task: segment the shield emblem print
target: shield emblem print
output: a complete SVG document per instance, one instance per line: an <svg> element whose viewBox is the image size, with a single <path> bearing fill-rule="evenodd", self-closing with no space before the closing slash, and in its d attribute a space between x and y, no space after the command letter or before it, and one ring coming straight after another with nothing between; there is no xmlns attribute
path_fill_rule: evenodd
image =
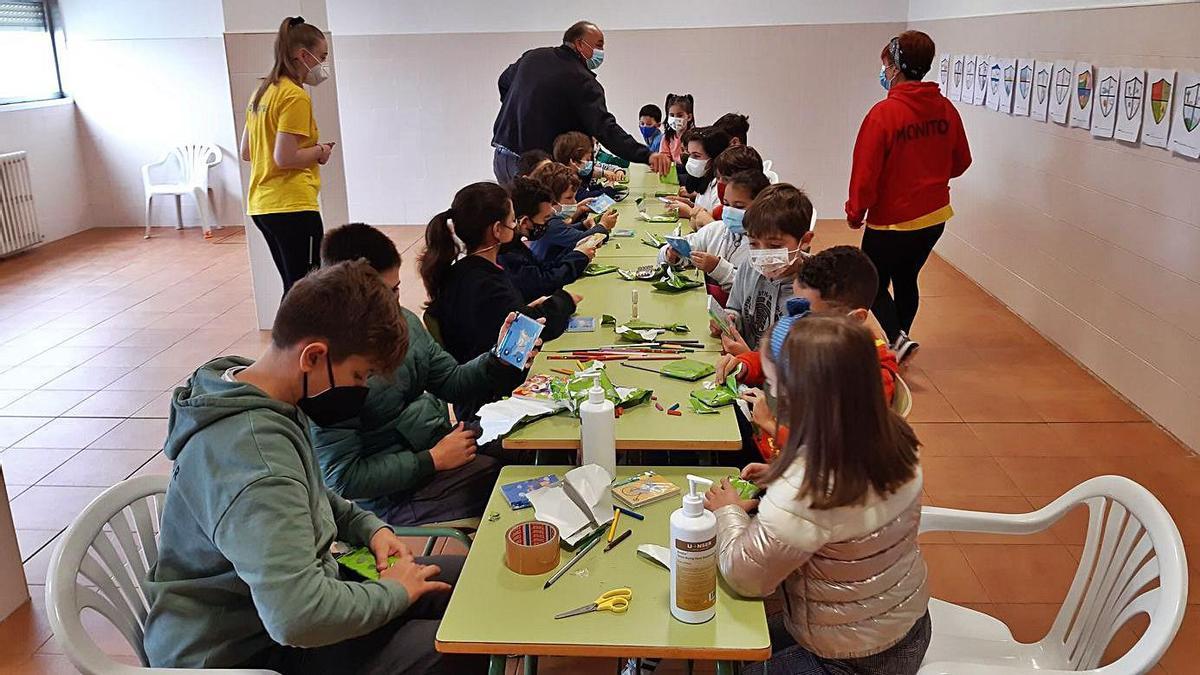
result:
<svg viewBox="0 0 1200 675"><path fill-rule="evenodd" d="M1055 94L1058 104L1062 104L1066 99L1069 93L1071 74L1067 68L1058 69L1055 79Z"/></svg>
<svg viewBox="0 0 1200 675"><path fill-rule="evenodd" d="M997 64L993 64L991 67L989 79L990 85L990 95L997 95L999 88L1001 77L1001 67Z"/></svg>
<svg viewBox="0 0 1200 675"><path fill-rule="evenodd" d="M1126 82L1124 89L1124 97L1126 114L1128 120L1133 120L1136 115L1140 113L1142 103L1143 85L1141 79L1133 79Z"/></svg>
<svg viewBox="0 0 1200 675"><path fill-rule="evenodd" d="M1090 100L1092 93L1092 76L1091 71L1080 73L1078 77L1077 90L1077 98L1080 109L1086 108Z"/></svg>
<svg viewBox="0 0 1200 675"><path fill-rule="evenodd" d="M961 86L964 69L964 65L962 61L956 61L954 67L954 71L953 75L954 79L954 86L957 87Z"/></svg>
<svg viewBox="0 0 1200 675"><path fill-rule="evenodd" d="M1151 87L1151 109L1156 124L1161 124L1169 111L1169 106L1172 88L1172 84L1164 78L1153 83Z"/></svg>
<svg viewBox="0 0 1200 675"><path fill-rule="evenodd" d="M986 60L979 60L977 68L977 90L984 90L987 85L987 77L989 70L989 65Z"/></svg>
<svg viewBox="0 0 1200 675"><path fill-rule="evenodd" d="M1115 77L1106 77L1100 84L1099 91L1099 98L1102 115L1106 117L1110 114L1115 106L1117 94L1118 83Z"/></svg>
<svg viewBox="0 0 1200 675"><path fill-rule="evenodd" d="M1049 86L1050 74L1047 70L1043 69L1037 73L1035 86L1037 94L1037 99L1039 104L1045 101L1048 91Z"/></svg>
<svg viewBox="0 0 1200 675"><path fill-rule="evenodd" d="M1005 94L1010 96L1013 88L1015 72L1015 68L1012 66L1008 66L1004 68L1003 74Z"/></svg>
<svg viewBox="0 0 1200 675"><path fill-rule="evenodd" d="M1185 89L1182 109L1184 125L1189 133L1195 130L1200 124L1200 83Z"/></svg>
<svg viewBox="0 0 1200 675"><path fill-rule="evenodd" d="M1027 99L1029 96L1032 78L1032 68L1025 66L1021 68L1018 77L1018 83L1020 94L1022 99Z"/></svg>

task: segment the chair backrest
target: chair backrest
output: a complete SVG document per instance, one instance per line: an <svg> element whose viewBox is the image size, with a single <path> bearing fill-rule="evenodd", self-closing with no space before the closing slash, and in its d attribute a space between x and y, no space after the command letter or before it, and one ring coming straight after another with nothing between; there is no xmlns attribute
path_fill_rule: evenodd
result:
<svg viewBox="0 0 1200 675"><path fill-rule="evenodd" d="M197 143L180 145L171 150L179 165L181 183L187 185L196 185L208 189L208 169L220 162L222 157L220 150L211 144L201 144Z"/></svg>
<svg viewBox="0 0 1200 675"><path fill-rule="evenodd" d="M911 412L913 404L911 390L907 384L899 374L894 374L894 390L892 404L892 408L901 418L907 418Z"/></svg>
<svg viewBox="0 0 1200 675"><path fill-rule="evenodd" d="M161 517L169 475L150 475L125 480L106 490L87 506L67 529L51 558L46 591L48 617L55 636L74 665L85 673L102 672L117 664L95 644L81 621L81 612L91 609L106 617L126 638L144 665L147 661L143 645L143 630L149 606L143 583L158 558L156 534Z"/></svg>

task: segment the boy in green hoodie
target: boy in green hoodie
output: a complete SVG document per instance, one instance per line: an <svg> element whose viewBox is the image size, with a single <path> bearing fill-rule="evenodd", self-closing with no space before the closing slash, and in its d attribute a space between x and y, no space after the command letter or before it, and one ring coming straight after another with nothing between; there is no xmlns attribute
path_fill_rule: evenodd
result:
<svg viewBox="0 0 1200 675"><path fill-rule="evenodd" d="M292 287L279 308L268 348L257 362L239 357L218 358L197 369L186 386L175 390L165 453L175 462L160 524L159 559L147 577L149 608L144 631L144 648L151 666L190 668L268 668L282 673L375 672L465 672L464 663L449 663L434 650L434 637L462 559L417 560L381 520L329 491L322 482L306 432L307 417L330 424L356 414L365 396L368 373L389 372L405 357L406 333L394 296L367 262L352 262L316 271ZM329 547L335 540L371 547L381 574L378 581L343 581Z"/></svg>
<svg viewBox="0 0 1200 675"><path fill-rule="evenodd" d="M524 380L525 373L487 352L462 365L436 342L415 314L401 306L400 312L407 325L408 350L400 366L385 376L370 377L365 404L357 416L339 424L325 425L314 419L309 431L327 485L336 493L359 504L394 525L416 525L481 516L500 470L499 447L477 447L475 430L450 423L447 402L455 405L459 420L470 420L478 407L508 394ZM327 232L322 243L322 265L365 258L394 292L399 295L401 257L393 242L382 231L362 223L352 223Z"/></svg>

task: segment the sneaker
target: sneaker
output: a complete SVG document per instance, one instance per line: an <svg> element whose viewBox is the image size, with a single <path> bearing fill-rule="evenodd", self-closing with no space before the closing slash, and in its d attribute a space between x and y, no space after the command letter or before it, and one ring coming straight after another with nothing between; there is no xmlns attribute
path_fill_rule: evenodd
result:
<svg viewBox="0 0 1200 675"><path fill-rule="evenodd" d="M904 365L908 359L912 358L920 347L919 343L911 339L902 330L892 347L896 355L898 364Z"/></svg>

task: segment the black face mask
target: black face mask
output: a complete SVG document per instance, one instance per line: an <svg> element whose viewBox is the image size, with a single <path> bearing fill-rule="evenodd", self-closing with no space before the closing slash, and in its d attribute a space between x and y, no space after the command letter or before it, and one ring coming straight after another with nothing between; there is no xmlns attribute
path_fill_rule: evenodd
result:
<svg viewBox="0 0 1200 675"><path fill-rule="evenodd" d="M549 221L538 223L530 220L530 228L526 238L531 241L537 240L543 237L548 230L549 225Z"/></svg>
<svg viewBox="0 0 1200 675"><path fill-rule="evenodd" d="M357 416L364 406L369 390L367 386L335 386L331 360L327 353L326 357L330 388L313 396L308 396L308 373L304 372L302 396L297 405L303 413L319 426L326 427L338 424Z"/></svg>

